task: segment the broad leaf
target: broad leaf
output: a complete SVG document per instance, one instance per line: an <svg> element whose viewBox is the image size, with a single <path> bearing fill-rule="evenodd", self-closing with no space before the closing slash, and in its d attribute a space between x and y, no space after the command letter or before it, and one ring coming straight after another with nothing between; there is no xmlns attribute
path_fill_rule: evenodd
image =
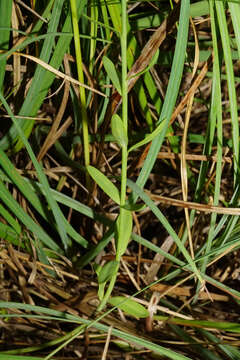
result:
<svg viewBox="0 0 240 360"><path fill-rule="evenodd" d="M114 64L108 57L104 56L103 59L103 64L106 71L114 86L120 95L122 95L122 93L120 81Z"/></svg>
<svg viewBox="0 0 240 360"><path fill-rule="evenodd" d="M116 114L112 115L111 124L112 133L114 137L118 143L120 147L127 147L128 142L128 138L126 130L124 127L122 119Z"/></svg>
<svg viewBox="0 0 240 360"><path fill-rule="evenodd" d="M122 207L120 210L120 215L117 220L116 224L117 230L117 253L118 259L124 254L128 245L129 240L131 236L132 230L133 221L132 220L132 215L131 211L126 210Z"/></svg>
<svg viewBox="0 0 240 360"><path fill-rule="evenodd" d="M158 135L159 135L161 131L162 131L165 126L166 122L166 120L163 120L152 133L146 135L144 139L132 146L128 151L129 152L150 142Z"/></svg>
<svg viewBox="0 0 240 360"><path fill-rule="evenodd" d="M87 165L87 170L90 175L93 179L104 192L114 201L118 204L120 204L120 197L119 192L116 186L103 174L97 169L89 165L88 167Z"/></svg>
<svg viewBox="0 0 240 360"><path fill-rule="evenodd" d="M130 298L126 298L121 296L117 296L109 299L108 302L112 305L117 307L126 313L137 318L145 318L149 316L149 313L147 309L142 305Z"/></svg>

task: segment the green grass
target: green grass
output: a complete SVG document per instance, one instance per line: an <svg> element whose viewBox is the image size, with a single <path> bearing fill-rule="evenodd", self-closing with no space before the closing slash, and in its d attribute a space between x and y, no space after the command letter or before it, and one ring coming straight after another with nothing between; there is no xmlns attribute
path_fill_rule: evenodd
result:
<svg viewBox="0 0 240 360"><path fill-rule="evenodd" d="M49 324L54 334L53 340L41 340L29 334L31 341L18 346L13 335L12 345L0 342L0 359L60 359L64 352L71 358L76 341L82 346L86 330L93 338L97 334L105 341L108 332L114 340L120 339L132 358L138 359L137 350L143 350L141 358L196 359L239 359L240 355L237 342L240 326L235 320L239 313L240 294L234 276L224 272L228 267L234 272L238 269L239 234L239 215L198 213L195 209L189 212L189 223L182 210L153 201L154 194L227 208L239 208L239 164L238 73L237 69L240 53L240 6L238 2L202 1L193 3L183 0L178 5L167 2L88 1L72 0L32 2L31 6L47 21L40 19L19 4L25 22L20 21L17 29L12 27L11 14L16 2L1 0L0 5L0 110L2 118L0 146L0 255L3 289L9 293L8 301L1 297L0 316L6 328L27 321L34 328L35 324ZM195 22L198 39L200 61L208 61L208 72L194 95L189 126L185 124L185 108L171 124L172 114L193 83L190 79L196 48L190 16ZM191 286L191 299L161 294L156 312L144 320L150 313L151 285L159 283L180 287ZM185 148L181 145L185 130L186 153L206 155L207 161L186 160L188 192L183 198L179 160L158 159L159 151L179 155ZM68 53L71 76L84 86L69 85L69 95L64 107L63 81L47 68L25 57L26 53L64 73L64 56ZM81 316L82 293L76 293L74 279L87 278L86 292L97 297L97 304L84 303L92 315ZM37 157L57 116L61 123L57 139L39 163ZM152 284L145 283L145 276L156 254L162 257L157 276ZM18 52L23 53L20 57L23 70L19 87L13 87L13 72L17 71L12 58ZM45 285L61 288L62 292L37 295L34 282L44 278ZM229 305L211 302L211 292L228 295ZM166 18L168 26L167 31L160 33L159 48L150 43L155 30L164 28ZM19 254L29 254L29 264L34 260L35 268L22 260L22 267L16 259ZM121 310L133 328L129 331L116 310ZM209 301L200 300L199 291L209 293ZM68 310L77 305L80 315L69 314ZM174 243L167 251L164 241L171 238ZM58 311L51 307L64 303L66 310ZM18 34L19 43L12 43L12 31ZM232 167L224 162L225 156L232 157ZM62 270L73 277L65 281ZM39 270L38 260L47 271ZM147 333L148 326L155 328L152 333ZM102 357L103 347L101 343L98 347ZM93 92L93 88L106 96ZM203 67L199 62L197 71Z"/></svg>

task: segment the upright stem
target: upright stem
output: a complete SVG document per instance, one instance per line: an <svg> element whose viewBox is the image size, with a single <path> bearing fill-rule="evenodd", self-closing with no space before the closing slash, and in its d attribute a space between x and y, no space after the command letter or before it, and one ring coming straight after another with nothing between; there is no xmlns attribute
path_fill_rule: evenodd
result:
<svg viewBox="0 0 240 360"><path fill-rule="evenodd" d="M70 0L71 6L72 18L74 37L75 51L76 55L77 69L79 82L84 83L84 76L82 60L80 40L77 13L76 0ZM80 86L79 89L81 108L82 121L83 129L83 136L84 156L85 166L88 166L90 163L89 141L88 128L88 123L86 107L86 100L85 89ZM87 185L89 185L89 177L87 172L86 175Z"/></svg>
<svg viewBox="0 0 240 360"><path fill-rule="evenodd" d="M128 131L128 92L127 69L127 0L122 0L122 21L121 42L121 46L122 68L122 117L123 125L125 128L127 135ZM122 235L124 231L124 225L123 221L124 221L123 213L125 210L121 207L125 205L126 197L126 192L127 170L127 157L128 159L127 145L122 147L122 158L121 181L120 207L119 230L119 241L121 241ZM120 255L117 250L116 256L116 260L120 262Z"/></svg>
<svg viewBox="0 0 240 360"><path fill-rule="evenodd" d="M121 46L122 68L122 118L123 124L127 134L128 130L128 92L127 69L127 0L122 0L122 23L121 42ZM126 197L126 191L127 169L127 155L128 157L127 149L127 145L122 148L122 160L121 183L121 193L120 200L122 207L125 203ZM120 214L121 216L121 209Z"/></svg>
<svg viewBox="0 0 240 360"><path fill-rule="evenodd" d="M116 259L119 263L117 268L112 276L107 289L101 302L97 310L101 311L104 307L113 290L117 277L118 269L120 265L121 255L121 243L124 239L125 231L126 231L124 221L124 211L126 211L123 207L126 201L127 174L128 145L126 143L122 148L122 158L121 181L120 206L119 222L118 241L116 248ZM125 128L127 135L128 127L128 92L127 69L127 0L122 0L122 20L121 43L122 71L122 121Z"/></svg>

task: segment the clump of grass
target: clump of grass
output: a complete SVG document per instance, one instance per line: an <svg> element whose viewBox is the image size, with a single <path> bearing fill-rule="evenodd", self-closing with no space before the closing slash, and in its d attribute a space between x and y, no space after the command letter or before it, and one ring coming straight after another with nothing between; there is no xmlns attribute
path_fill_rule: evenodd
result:
<svg viewBox="0 0 240 360"><path fill-rule="evenodd" d="M235 288L239 265L237 257L239 246L238 202L239 134L235 62L240 53L239 4L235 2L203 1L192 4L187 0L175 5L167 2L155 3L102 2L70 0L33 2L27 7L20 1L1 0L0 6L0 95L2 122L0 146L0 223L2 279L0 313L7 337L9 328L13 329L11 348L6 344L1 345L0 359L57 359L63 348L69 358L79 352L104 359L120 346L135 359L140 351L142 358L197 359L238 359L240 355L237 345L240 324L236 323L240 294ZM33 335L19 347L18 324L36 329L39 325L43 330L43 342ZM96 330L105 345L96 341ZM231 310L226 314L226 302ZM89 346L83 341L89 336ZM40 357L28 356L36 352Z"/></svg>

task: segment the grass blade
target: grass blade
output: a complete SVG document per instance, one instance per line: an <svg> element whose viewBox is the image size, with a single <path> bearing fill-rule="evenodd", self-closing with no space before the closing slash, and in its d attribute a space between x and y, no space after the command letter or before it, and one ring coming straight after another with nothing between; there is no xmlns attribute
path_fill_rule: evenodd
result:
<svg viewBox="0 0 240 360"><path fill-rule="evenodd" d="M12 10L12 0L1 0L0 5L0 15L1 13L0 20L0 50L7 50L8 48L8 44L10 36L10 26ZM0 69L0 92L1 90L2 92L5 73L6 58L1 64Z"/></svg>
<svg viewBox="0 0 240 360"><path fill-rule="evenodd" d="M144 201L146 205L150 207L150 208L154 214L162 224L164 227L172 237L179 249L182 253L189 264L192 270L195 274L201 283L203 282L202 277L199 272L193 260L184 246L182 242L177 235L165 217L150 198L139 186L130 180L127 180L127 183L130 188Z"/></svg>
<svg viewBox="0 0 240 360"><path fill-rule="evenodd" d="M231 114L232 128L233 152L234 174L235 184L237 178L239 162L239 135L238 112L237 101L235 85L234 76L233 64L232 60L230 43L227 23L225 13L224 5L222 1L215 1L216 12L218 17L219 29L221 35L221 39L223 50L226 69L227 80L229 97L230 110Z"/></svg>
<svg viewBox="0 0 240 360"><path fill-rule="evenodd" d="M166 121L163 131L154 139L152 143L142 169L137 180L137 184L142 188L146 182L152 169L157 157L157 155L161 146L167 130L168 126L177 97L182 76L183 69L185 57L188 35L189 18L190 6L189 0L185 0L181 2L180 18L179 21L179 26L173 62L168 86L167 91L158 124L162 122L162 121ZM136 193L133 196L133 202L135 202L137 198Z"/></svg>
<svg viewBox="0 0 240 360"><path fill-rule="evenodd" d="M118 190L116 186L102 173L97 169L91 166L89 166L88 165L87 170L89 174L102 190L114 201L118 204L120 204L120 195Z"/></svg>
<svg viewBox="0 0 240 360"><path fill-rule="evenodd" d="M8 191L1 180L0 181L0 195L1 199L5 204L17 217L33 234L37 237L47 246L51 249L58 252L62 253L62 252L58 245L44 232L42 228L35 223L23 210L18 203L12 196Z"/></svg>
<svg viewBox="0 0 240 360"><path fill-rule="evenodd" d="M55 78L54 74L45 71L41 66L37 66L33 81L18 115L27 116L36 116L37 112L43 101L48 91L48 90ZM70 43L73 36L60 36L49 64L55 68L58 69ZM48 34L43 35L38 37L38 40L42 38L46 40L49 38L54 39L56 35L53 36L50 34L55 33L58 25L56 22L60 15L60 7L57 6L63 4L63 0L61 0L61 3L55 1L54 10L51 15L52 23L51 21L52 26L48 30ZM18 140L18 133L15 127L13 125L8 132L0 141L0 145L1 149L5 150L12 146ZM27 137L30 133L35 122L24 119L18 119L18 122L21 128L25 131ZM62 29L63 33L71 33L72 28L70 11L68 13ZM18 45L21 49L29 43L35 42L37 40L34 36L30 39L25 41L24 44ZM53 41L48 40L45 46L48 50L46 58L42 59L43 60L49 59L51 52L49 54L49 48L48 44L53 44ZM0 60L1 61L16 50L12 49L8 54L1 55ZM78 16L80 13L85 3L81 2L78 9ZM15 150L17 151L21 148L22 144L19 143ZM55 15L56 19L54 20Z"/></svg>
<svg viewBox="0 0 240 360"><path fill-rule="evenodd" d="M65 227L63 225L63 221L62 221L64 217L60 210L58 205L54 199L49 189L49 185L46 177L32 150L30 145L27 140L18 122L14 116L10 108L0 92L0 99L6 109L8 113L11 117L22 141L26 148L36 170L40 181L42 183L46 196L46 198L54 215L56 222L59 234L63 243L65 249L66 251L69 245L70 245L70 241L67 236Z"/></svg>
<svg viewBox="0 0 240 360"><path fill-rule="evenodd" d="M116 69L112 61L106 56L104 56L102 60L103 62L104 67L108 75L114 86L120 95L122 95L122 93L120 81L118 75L116 71Z"/></svg>

